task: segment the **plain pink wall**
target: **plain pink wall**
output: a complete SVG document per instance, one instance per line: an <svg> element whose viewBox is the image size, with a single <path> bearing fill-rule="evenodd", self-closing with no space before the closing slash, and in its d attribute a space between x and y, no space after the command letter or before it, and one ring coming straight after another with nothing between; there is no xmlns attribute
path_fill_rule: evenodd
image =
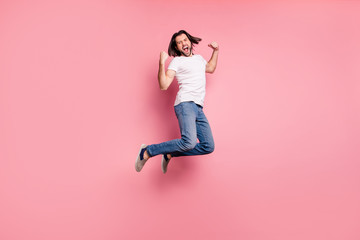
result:
<svg viewBox="0 0 360 240"><path fill-rule="evenodd" d="M320 240L360 240L360 65L360 3L355 1L303 3L232 1L111 1L9 1L0 1L0 240L34 239L38 240L77 239L173 239ZM140 143L154 143L179 137L178 125L172 108L177 88L175 81L169 91L161 92L156 84L159 52L167 49L171 35L180 28L204 39L195 49L207 59L212 54L207 44L214 40L219 42L221 51L217 71L208 77L205 111L212 127L216 144L216 151L212 155L173 159L165 176L161 171L159 156L149 161L141 173L135 172L134 163Z"/></svg>

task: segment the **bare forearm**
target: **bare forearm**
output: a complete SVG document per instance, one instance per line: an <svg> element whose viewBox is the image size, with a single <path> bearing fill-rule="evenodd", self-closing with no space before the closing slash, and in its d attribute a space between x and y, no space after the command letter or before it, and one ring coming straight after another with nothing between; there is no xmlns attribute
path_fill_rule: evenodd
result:
<svg viewBox="0 0 360 240"><path fill-rule="evenodd" d="M216 49L215 51L214 49L211 57L209 61L209 65L210 64L212 69L211 69L213 73L215 71L217 64L218 59L219 49Z"/></svg>
<svg viewBox="0 0 360 240"><path fill-rule="evenodd" d="M166 84L165 86L166 80L165 67L165 63L162 63L160 60L159 64L158 77L159 86L161 90L162 88L162 90L166 88Z"/></svg>
<svg viewBox="0 0 360 240"><path fill-rule="evenodd" d="M213 42L208 45L213 50L212 55L210 59L207 64L206 68L206 72L209 73L213 73L215 71L217 64L218 57L219 51L219 46L217 42Z"/></svg>

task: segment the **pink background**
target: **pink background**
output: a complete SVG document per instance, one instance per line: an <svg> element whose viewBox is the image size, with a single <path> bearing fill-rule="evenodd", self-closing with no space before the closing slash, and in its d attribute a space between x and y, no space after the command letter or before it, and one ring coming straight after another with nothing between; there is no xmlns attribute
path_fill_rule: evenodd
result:
<svg viewBox="0 0 360 240"><path fill-rule="evenodd" d="M0 240L34 239L38 240L77 239L173 239L326 240L360 240L360 24L360 1L289 3L277 1L253 4L249 1L133 1L129 0L115 1L11 1L0 1ZM205 111L212 127L216 145L215 151L212 155L173 159L165 176L161 171L159 156L150 160L141 173L135 172L134 163L141 143L155 143L179 137L179 131L172 107L177 89L175 82L167 92L159 91L157 83L159 51L167 49L171 34L184 28L192 34L204 38L195 51L208 59L212 52L206 45L215 39L220 45L218 69L208 80Z"/></svg>

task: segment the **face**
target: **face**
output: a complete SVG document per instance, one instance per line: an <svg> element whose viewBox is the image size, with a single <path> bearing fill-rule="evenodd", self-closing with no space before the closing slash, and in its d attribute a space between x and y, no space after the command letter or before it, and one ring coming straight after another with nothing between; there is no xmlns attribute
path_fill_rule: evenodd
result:
<svg viewBox="0 0 360 240"><path fill-rule="evenodd" d="M181 34L175 38L176 44L177 49L181 52L181 54L187 57L191 56L192 54L192 46L191 42L186 35L187 34Z"/></svg>

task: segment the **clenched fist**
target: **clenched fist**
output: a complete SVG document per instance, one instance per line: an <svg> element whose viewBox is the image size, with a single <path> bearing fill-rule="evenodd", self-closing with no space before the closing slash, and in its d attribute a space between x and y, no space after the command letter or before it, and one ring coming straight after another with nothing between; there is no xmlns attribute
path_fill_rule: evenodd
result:
<svg viewBox="0 0 360 240"><path fill-rule="evenodd" d="M212 48L214 50L218 50L219 48L219 46L217 42L212 42L209 44L207 45Z"/></svg>
<svg viewBox="0 0 360 240"><path fill-rule="evenodd" d="M169 56L165 51L161 51L160 56L160 63L165 64L165 62Z"/></svg>

